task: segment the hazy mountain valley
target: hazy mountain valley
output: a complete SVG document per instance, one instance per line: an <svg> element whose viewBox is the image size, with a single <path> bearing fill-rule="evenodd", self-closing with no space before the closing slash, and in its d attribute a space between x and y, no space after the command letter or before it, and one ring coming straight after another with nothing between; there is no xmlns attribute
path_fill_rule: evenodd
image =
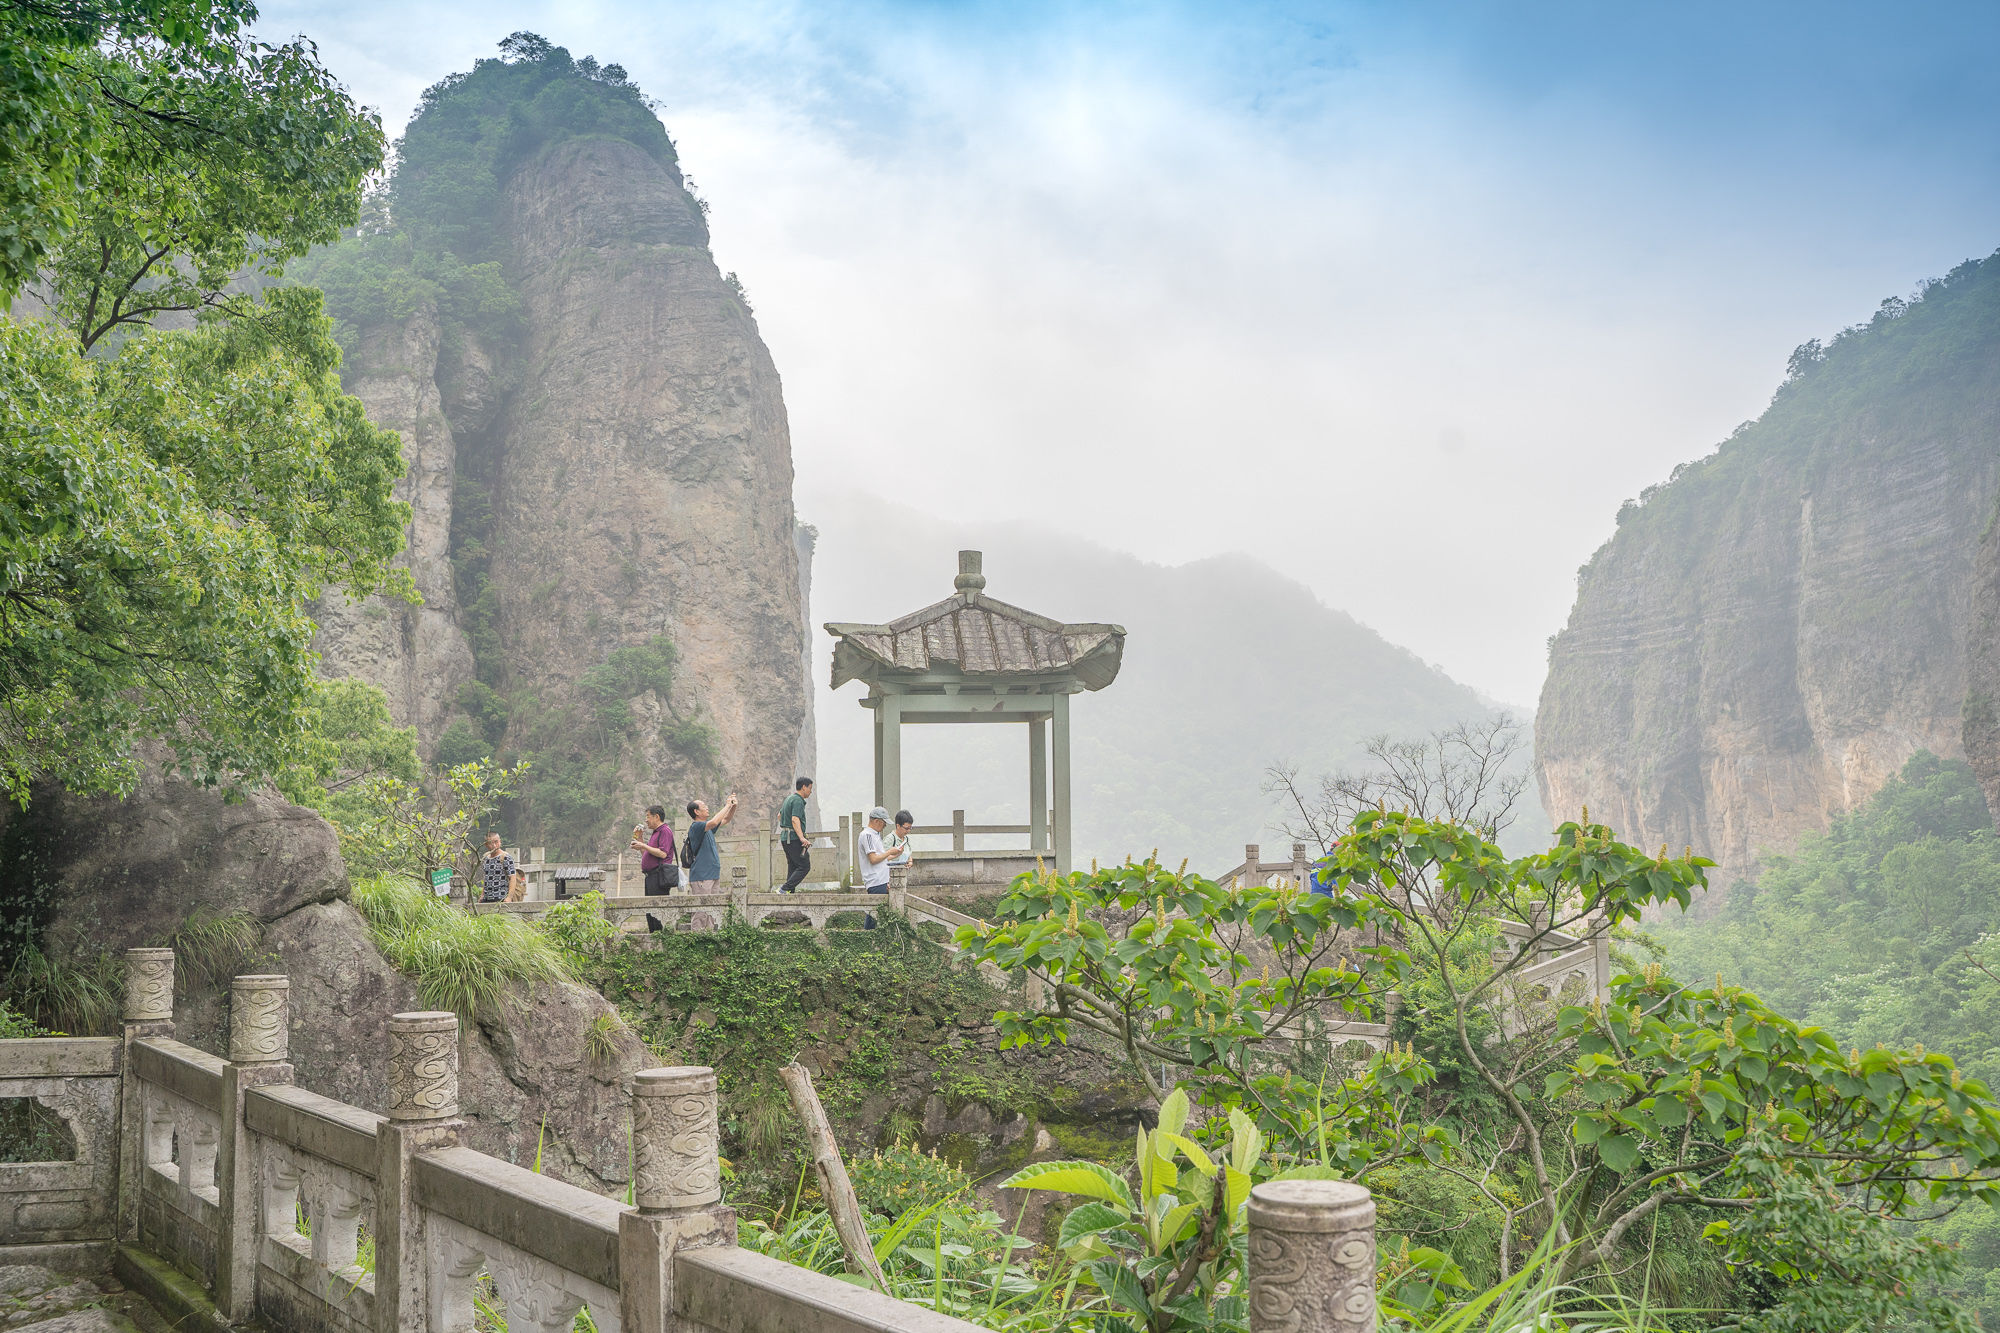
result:
<svg viewBox="0 0 2000 1333"><path fill-rule="evenodd" d="M780 369L654 102L623 69L525 32L427 90L394 148L306 48L252 49L228 22L193 37L134 11L88 42L57 23L0 50L47 50L53 126L110 88L151 89L165 51L241 104L235 139L139 135L113 112L72 125L78 150L14 179L78 193L41 224L28 189L6 199L0 280L35 292L0 325L0 827L0 1060L13 1059L0 1154L32 1189L85 1079L125 1079L139 1223L59 1243L157 1246L172 1208L264 1260L153 1258L226 1306L275 1247L299 1290L371 1269L395 1171L436 1182L369 1108L410 1103L385 1016L422 1017L452 1075L450 1142L506 1207L453 1205L454 1281L478 1282L478 1329L505 1333L523 1271L543 1282L542 1327L593 1333L577 1292L624 1297L640 1229L700 1224L700 1244L877 1287L895 1318L1026 1333L1276 1333L1253 1288L1270 1199L1367 1198L1375 1214L1342 1233L1343 1322L1302 1333L1587 1327L1617 1333L1967 1329L2000 1313L2000 702L2000 256L1964 263L1791 359L1762 414L1630 501L1584 567L1534 710L1488 698L1271 566L1235 552L1157 564L1120 550L1121 522L967 521L924 485L804 485ZM1002 881L942 855L891 870L881 828L812 854L842 867L783 894L783 856L742 840L809 774L814 823L864 815L885 764L918 823L1029 823L1029 745L1020 726L912 726L884 760L859 681L897 718L1049 723L1074 812L1070 863ZM1272 776L1356 775L1389 752L1406 767L1347 787L1307 885L1223 876L1252 844L1288 864L1294 811ZM688 852L688 799L743 798L724 861L648 854L657 893L609 875L655 802ZM1448 767L1390 744L1513 718L1522 743ZM248 992L282 990L279 1060L246 1054ZM659 1205L668 1148L699 1157L700 1200ZM267 1100L319 1117L283 1151L220 1135L273 1133ZM672 1246L629 1333L672 1326ZM1409 589L1441 618L1505 582ZM46 1235L0 1209L0 1249ZM214 208L195 229L166 179ZM683 1092L639 1107L663 1069Z"/></svg>

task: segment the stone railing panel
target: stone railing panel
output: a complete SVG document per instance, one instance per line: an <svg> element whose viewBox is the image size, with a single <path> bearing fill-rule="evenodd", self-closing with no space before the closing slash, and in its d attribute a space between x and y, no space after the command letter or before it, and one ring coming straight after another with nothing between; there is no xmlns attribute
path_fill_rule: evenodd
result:
<svg viewBox="0 0 2000 1333"><path fill-rule="evenodd" d="M461 1146L423 1154L412 1162L411 1202L426 1213L427 1226L433 1214L485 1235L500 1244L554 1264L613 1291L618 1285L618 1230L622 1204Z"/></svg>
<svg viewBox="0 0 2000 1333"><path fill-rule="evenodd" d="M45 1038L0 1040L0 1098L29 1099L48 1109L65 1124L75 1151L66 1161L0 1163L0 1247L109 1241L113 1233L118 1161L118 1110L122 1041L116 1038Z"/></svg>
<svg viewBox="0 0 2000 1333"><path fill-rule="evenodd" d="M251 1089L246 1098L246 1124L251 1131L373 1179L377 1157L377 1130L385 1117L288 1085Z"/></svg>
<svg viewBox="0 0 2000 1333"><path fill-rule="evenodd" d="M372 1333L375 1317L374 1276L357 1265L361 1226L375 1224L375 1191L370 1176L262 1136L254 1136L259 1210L255 1308L268 1324L281 1329L331 1330L335 1333ZM308 1235L299 1231L302 1216Z"/></svg>
<svg viewBox="0 0 2000 1333"><path fill-rule="evenodd" d="M730 1246L679 1251L674 1260L675 1313L695 1326L721 1333L959 1333L977 1333L978 1326L747 1250Z"/></svg>
<svg viewBox="0 0 2000 1333"><path fill-rule="evenodd" d="M599 1333L621 1333L620 1297L616 1288L586 1278L563 1265L442 1216L432 1214L424 1221L429 1274L429 1327L439 1333L471 1333L475 1326L473 1301L480 1273L487 1274L510 1332L569 1333L579 1312L587 1307Z"/></svg>
<svg viewBox="0 0 2000 1333"><path fill-rule="evenodd" d="M222 1081L223 1061L191 1046L170 1039L142 1041L134 1044L131 1055L131 1072L144 1082L170 1092L187 1101L211 1111L219 1112L222 1104Z"/></svg>
<svg viewBox="0 0 2000 1333"><path fill-rule="evenodd" d="M211 1289L215 1287L220 1225L220 1201L215 1169L220 1147L221 1122L219 1113L161 1085L142 1083L139 1103L143 1120L138 1209L138 1241Z"/></svg>

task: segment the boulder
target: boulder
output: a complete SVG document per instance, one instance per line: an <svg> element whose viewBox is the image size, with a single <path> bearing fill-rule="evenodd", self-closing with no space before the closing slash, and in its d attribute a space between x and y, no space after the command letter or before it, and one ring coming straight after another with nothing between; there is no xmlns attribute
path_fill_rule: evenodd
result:
<svg viewBox="0 0 2000 1333"><path fill-rule="evenodd" d="M153 767L130 798L76 798L56 789L38 790L27 812L11 810L0 822L9 846L29 848L53 902L46 939L52 949L168 946L191 917L246 913L259 923L261 939L231 971L283 972L291 977L291 1056L300 1086L367 1109L384 1110L387 1092L386 1023L394 1012L427 1009L414 980L397 971L379 952L365 921L348 900L349 884L335 832L318 814L261 791L235 803ZM602 997L582 986L557 983L517 994L461 1031L461 1098L471 1147L526 1166L539 1159L549 1175L618 1195L629 1178L626 1077L653 1062L645 1046ZM176 1014L178 1039L220 1055L226 1052L228 979L179 968Z"/></svg>

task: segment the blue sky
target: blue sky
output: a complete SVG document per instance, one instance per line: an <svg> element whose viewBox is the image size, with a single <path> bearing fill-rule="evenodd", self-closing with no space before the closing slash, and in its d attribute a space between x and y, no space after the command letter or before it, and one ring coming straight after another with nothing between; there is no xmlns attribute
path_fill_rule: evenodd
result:
<svg viewBox="0 0 2000 1333"><path fill-rule="evenodd" d="M805 519L846 490L894 490L904 502L978 519L1030 516L1157 561L1248 550L1489 695L1531 705L1580 565L1610 532L1617 505L1762 410L1792 346L1867 317L1879 301L2000 245L2000 5L1613 4L1226 6L370 3L269 4L262 31L315 37L328 63L398 131L422 89L521 28L626 68L652 97L708 201L719 263L741 274L785 380Z"/></svg>

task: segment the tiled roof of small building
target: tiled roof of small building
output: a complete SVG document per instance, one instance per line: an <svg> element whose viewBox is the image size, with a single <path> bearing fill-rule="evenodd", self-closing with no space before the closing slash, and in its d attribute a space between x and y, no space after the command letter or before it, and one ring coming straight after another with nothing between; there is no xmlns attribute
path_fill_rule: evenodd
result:
<svg viewBox="0 0 2000 1333"><path fill-rule="evenodd" d="M1121 664L1125 629L1115 624L1065 624L985 596L978 552L962 552L957 592L942 601L883 625L829 623L824 628L837 638L831 684L836 688L850 680L954 670L969 676L993 677L1071 674L1088 690L1102 689L1115 679Z"/></svg>

